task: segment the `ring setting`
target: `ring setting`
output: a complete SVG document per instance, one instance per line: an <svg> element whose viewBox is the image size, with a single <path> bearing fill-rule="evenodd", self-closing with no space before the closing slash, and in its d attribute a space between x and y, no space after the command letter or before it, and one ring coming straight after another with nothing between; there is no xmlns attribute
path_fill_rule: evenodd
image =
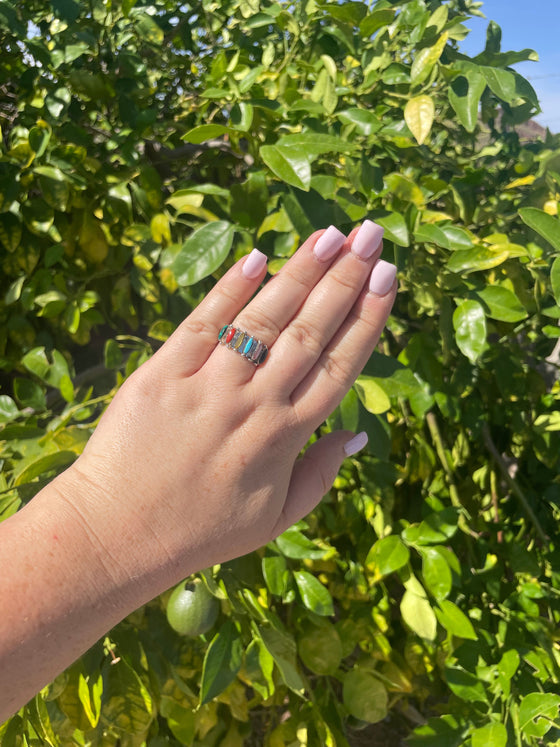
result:
<svg viewBox="0 0 560 747"><path fill-rule="evenodd" d="M256 366L262 364L265 360L268 354L268 349L267 345L250 334L229 324L222 327L218 335L218 342L241 355Z"/></svg>

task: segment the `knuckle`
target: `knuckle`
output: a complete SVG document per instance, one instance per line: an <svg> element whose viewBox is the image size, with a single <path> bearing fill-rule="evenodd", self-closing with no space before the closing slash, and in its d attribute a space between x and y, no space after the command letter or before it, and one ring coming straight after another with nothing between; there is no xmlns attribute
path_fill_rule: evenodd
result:
<svg viewBox="0 0 560 747"><path fill-rule="evenodd" d="M247 333L261 340L267 344L269 344L278 337L280 333L280 329L277 323L265 313L260 310L257 314L246 309L239 318L234 321L234 326L238 327Z"/></svg>
<svg viewBox="0 0 560 747"><path fill-rule="evenodd" d="M183 322L183 330L198 336L202 335L213 339L216 338L216 329L215 325L211 324L203 318L192 317L192 315Z"/></svg>
<svg viewBox="0 0 560 747"><path fill-rule="evenodd" d="M322 351L324 346L324 342L321 335L317 329L311 325L303 323L295 319L289 327L289 332L296 343L310 352L317 357Z"/></svg>
<svg viewBox="0 0 560 747"><path fill-rule="evenodd" d="M354 291L358 290L361 285L359 286L356 278L353 274L345 273L335 270L332 274L332 279L340 286L344 289ZM361 284L363 285L363 281Z"/></svg>
<svg viewBox="0 0 560 747"><path fill-rule="evenodd" d="M329 377L337 384L341 386L348 387L349 382L353 381L353 372L347 361L333 355L326 356L324 363L324 369Z"/></svg>

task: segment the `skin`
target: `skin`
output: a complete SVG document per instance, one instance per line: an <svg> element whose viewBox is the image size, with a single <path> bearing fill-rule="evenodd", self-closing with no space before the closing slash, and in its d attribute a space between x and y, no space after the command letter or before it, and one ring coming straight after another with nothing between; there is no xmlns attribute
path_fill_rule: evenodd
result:
<svg viewBox="0 0 560 747"><path fill-rule="evenodd" d="M376 346L396 296L396 283L383 297L369 291L368 281L381 247L366 261L351 252L356 229L333 259L319 262L312 250L322 232L313 234L275 277L254 296L267 271L250 280L241 273L245 258L236 263L155 355L124 382L79 459L38 494L25 508L0 525L0 600L0 724L128 614L190 574L261 547L311 511L330 488L345 456L344 446L355 434L345 431L328 434L300 454L310 436L341 401ZM268 343L268 360L257 368L216 341L218 331L228 320Z"/></svg>

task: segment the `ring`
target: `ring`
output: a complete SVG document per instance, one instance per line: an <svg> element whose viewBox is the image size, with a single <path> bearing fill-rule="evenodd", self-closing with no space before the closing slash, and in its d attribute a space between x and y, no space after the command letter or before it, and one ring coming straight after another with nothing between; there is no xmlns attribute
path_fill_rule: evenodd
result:
<svg viewBox="0 0 560 747"><path fill-rule="evenodd" d="M218 336L218 342L241 355L256 366L262 364L265 360L268 353L268 348L266 344L243 330L237 329L231 325L224 325L221 329Z"/></svg>

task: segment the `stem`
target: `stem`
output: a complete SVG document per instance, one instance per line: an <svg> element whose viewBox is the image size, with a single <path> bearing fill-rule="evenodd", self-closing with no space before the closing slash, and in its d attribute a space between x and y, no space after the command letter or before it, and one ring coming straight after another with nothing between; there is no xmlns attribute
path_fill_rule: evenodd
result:
<svg viewBox="0 0 560 747"><path fill-rule="evenodd" d="M451 467L448 461L443 442L436 418L433 412L429 412L426 416L428 426L438 457L446 475L448 484L451 501L454 507L463 509L457 488L455 484L453 472Z"/></svg>
<svg viewBox="0 0 560 747"><path fill-rule="evenodd" d="M495 461L504 479L510 488L512 493L517 497L529 519L532 523L543 544L547 544L548 538L530 504L528 499L516 481L510 475L507 465L495 445L491 437L487 424L484 424L482 431L483 439L486 447Z"/></svg>
<svg viewBox="0 0 560 747"><path fill-rule="evenodd" d="M497 486L497 480L496 473L494 469L490 470L490 488L492 504L494 516L494 522L499 524L499 502ZM500 529L497 534L497 539L498 543L503 543L503 533Z"/></svg>

